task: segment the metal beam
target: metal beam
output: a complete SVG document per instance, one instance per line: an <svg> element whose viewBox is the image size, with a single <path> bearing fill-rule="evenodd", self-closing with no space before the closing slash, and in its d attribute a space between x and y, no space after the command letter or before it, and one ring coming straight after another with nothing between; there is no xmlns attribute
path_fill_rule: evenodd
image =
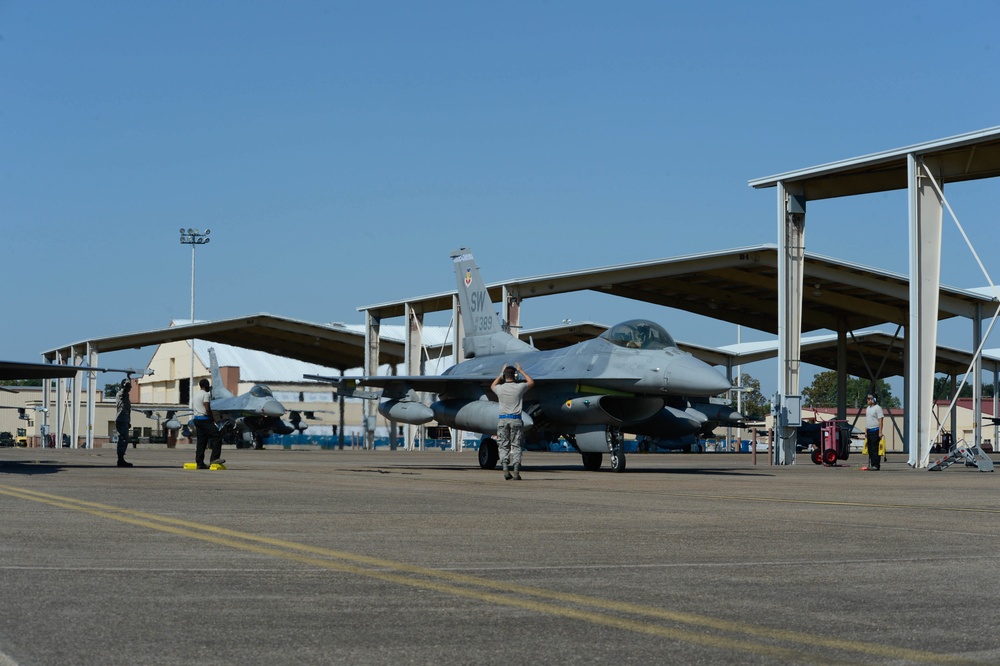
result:
<svg viewBox="0 0 1000 666"><path fill-rule="evenodd" d="M406 324L404 345L405 349L405 366L407 375L420 375L424 373L422 329L423 323L423 313L416 310L412 304L406 304ZM407 424L404 428L405 438L405 446L407 450L414 450L414 444L417 427L411 424ZM425 449L425 438L420 438L419 450Z"/></svg>
<svg viewBox="0 0 1000 666"><path fill-rule="evenodd" d="M365 332L364 375L373 376L378 375L378 368L380 337L380 319L369 312L365 312L366 325ZM365 420L365 449L374 450L376 411L376 406L373 400L363 400Z"/></svg>
<svg viewBox="0 0 1000 666"><path fill-rule="evenodd" d="M927 179L927 175L936 175L937 165L912 152L907 156L908 174L910 281L909 285L910 307L908 334L910 361L907 382L910 388L908 395L907 411L909 418L907 438L910 443L909 463L914 467L925 468L929 465L932 426L930 419L933 402L933 389L940 283L940 253L943 213L943 201Z"/></svg>
<svg viewBox="0 0 1000 666"><path fill-rule="evenodd" d="M805 232L805 203L796 187L786 188L785 183L779 183L777 190L779 201L778 235L779 239L778 268L779 385L780 415L786 415L789 407L788 397L800 395L801 349L801 319ZM788 425L785 418L781 418L776 428L777 445L774 452L774 463L781 465L794 464L797 429Z"/></svg>

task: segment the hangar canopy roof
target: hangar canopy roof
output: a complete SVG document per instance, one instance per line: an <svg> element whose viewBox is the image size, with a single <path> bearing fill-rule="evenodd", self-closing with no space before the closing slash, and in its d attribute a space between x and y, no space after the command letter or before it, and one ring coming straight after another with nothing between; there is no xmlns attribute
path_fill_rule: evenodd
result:
<svg viewBox="0 0 1000 666"><path fill-rule="evenodd" d="M44 352L43 357L52 362L60 351L64 359L70 358L71 348L76 348L79 353L85 353L88 341L92 349L100 353L143 347L181 340L196 339L221 343L248 349L254 349L327 367L345 369L359 367L359 358L364 359L364 333L336 324L315 324L262 313L238 318L173 326L162 329L89 340ZM381 340L379 363L398 363L403 360L404 344L390 340Z"/></svg>
<svg viewBox="0 0 1000 666"><path fill-rule="evenodd" d="M671 307L777 334L777 245L768 244L738 249L511 280L488 286L493 302L500 303L504 285L515 299L585 290L597 291ZM233 319L205 322L90 340L91 348L102 353L195 338L257 350L341 370L360 367L364 353L364 336L359 327L310 323L262 313ZM860 330L889 322L901 325L908 319L908 279L902 275L805 253L802 331L837 330L841 318L848 330ZM583 323L521 331L540 349L562 346L597 336L605 328L599 324ZM980 306L997 303L990 296L942 286L938 318L973 317ZM381 318L403 316L406 303L419 312L450 310L456 292L449 292L359 308ZM379 364L402 362L404 344L382 336ZM88 341L81 342L44 352L45 360L53 361L59 351L66 360L72 347L83 353ZM803 358L807 362L827 368L827 364Z"/></svg>
<svg viewBox="0 0 1000 666"><path fill-rule="evenodd" d="M776 186L780 182L801 187L807 200L823 199L908 188L908 154L918 155L930 166L933 173L939 171L942 183L956 182L1000 176L1000 126L901 148L835 162L749 181L750 186L758 189Z"/></svg>
<svg viewBox="0 0 1000 666"><path fill-rule="evenodd" d="M584 290L591 290L678 309L776 334L778 318L778 248L773 243L737 249L510 280L487 285L493 303L501 303L504 286L512 297L521 299ZM905 324L909 314L909 282L906 276L806 252L805 256L802 322L802 331L838 330L838 321L843 320L848 330L858 330L886 323ZM451 309L455 291L358 308L380 319L403 316L407 303L418 312L433 312ZM995 302L989 297L969 291L941 286L938 319L946 319L957 316L974 317L978 306Z"/></svg>
<svg viewBox="0 0 1000 666"><path fill-rule="evenodd" d="M848 335L847 345L846 372L857 377L868 377L872 372L882 378L904 375L904 342L902 337L879 331L860 331ZM716 349L678 342L680 348L711 364L724 365L728 362L734 364L747 364L776 357L778 342L774 340L729 345ZM837 334L802 337L801 346L802 362L832 370L837 369ZM952 376L962 376L973 362L973 352L938 346L936 351L935 372ZM983 356L983 368L995 373L1000 369L1000 350L985 350Z"/></svg>

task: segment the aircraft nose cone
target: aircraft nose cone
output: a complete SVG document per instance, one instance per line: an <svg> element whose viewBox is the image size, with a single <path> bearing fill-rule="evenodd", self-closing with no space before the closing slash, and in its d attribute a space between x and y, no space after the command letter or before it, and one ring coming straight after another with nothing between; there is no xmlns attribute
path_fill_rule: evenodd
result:
<svg viewBox="0 0 1000 666"><path fill-rule="evenodd" d="M707 364L690 356L675 357L667 367L665 373L665 379L667 386L676 391L690 396L710 396L719 394L731 388L731 384L723 375Z"/></svg>
<svg viewBox="0 0 1000 666"><path fill-rule="evenodd" d="M261 414L265 416L276 417L282 416L286 411L282 404L276 400L271 399L264 402L261 408Z"/></svg>

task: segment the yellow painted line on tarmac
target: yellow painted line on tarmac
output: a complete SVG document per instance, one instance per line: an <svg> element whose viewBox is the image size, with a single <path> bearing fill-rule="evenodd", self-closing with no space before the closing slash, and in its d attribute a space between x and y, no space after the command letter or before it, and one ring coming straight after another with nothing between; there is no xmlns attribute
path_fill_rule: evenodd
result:
<svg viewBox="0 0 1000 666"><path fill-rule="evenodd" d="M765 655L805 663L827 663L828 658L758 641L770 640L902 660L935 663L983 663L961 657L891 646L866 643L789 630L766 627L694 614L487 579L459 573L426 568L385 559L266 537L195 522L4 485L0 485L0 494L81 512L98 517L195 539L248 552L289 560L313 566L500 605L520 608L544 614L585 621L598 625L721 649ZM600 612L609 611L696 626L695 630L664 626ZM704 628L745 636L740 638L706 634ZM586 611L549 602L558 602L597 609ZM528 595L536 600L508 595ZM477 590L459 585L487 588Z"/></svg>

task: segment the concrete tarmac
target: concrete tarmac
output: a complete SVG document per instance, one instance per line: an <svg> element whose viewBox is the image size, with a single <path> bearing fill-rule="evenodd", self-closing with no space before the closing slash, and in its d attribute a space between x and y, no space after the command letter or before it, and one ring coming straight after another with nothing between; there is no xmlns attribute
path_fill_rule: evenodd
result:
<svg viewBox="0 0 1000 666"><path fill-rule="evenodd" d="M478 469L475 453L224 449L228 470L183 470L193 451L140 447L127 454L136 467L119 470L112 450L0 449L0 665L131 664L767 664L834 663L895 664L1000 663L1000 641L992 627L1000 608L1000 582L994 572L1000 546L1000 476L957 465L940 473L911 469L893 454L880 472L861 472L861 455L833 468L815 466L802 455L794 466L752 465L749 454L630 454L627 473L584 472L577 454L527 452L522 482Z"/></svg>

